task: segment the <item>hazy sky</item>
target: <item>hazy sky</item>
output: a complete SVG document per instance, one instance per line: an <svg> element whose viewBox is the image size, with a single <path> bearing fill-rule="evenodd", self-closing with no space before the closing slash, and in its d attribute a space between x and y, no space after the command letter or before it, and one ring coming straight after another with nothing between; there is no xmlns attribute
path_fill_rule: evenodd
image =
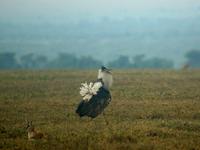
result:
<svg viewBox="0 0 200 150"><path fill-rule="evenodd" d="M72 21L80 21L79 19L98 19L105 16L113 19L120 19L124 17L148 17L152 20L161 20L156 17L163 17L167 21L166 17L174 17L168 25L161 22L153 22L157 24L151 24L153 28L146 28L145 22L141 22L140 26L138 26L139 31L133 30L132 36L123 37L114 37L110 38L106 44L101 45L102 41L106 41L106 39L98 37L96 41L89 38L87 38L87 34L84 35L86 39L71 39L71 42L63 38L60 44L57 43L56 35L58 35L55 31L61 31L57 28L54 29L50 35L55 33L55 41L51 41L51 38L48 39L47 32L41 32L46 29L42 25L40 29L34 27L34 31L25 30L21 35L17 27L15 30L11 29L6 30L2 29L4 34L9 38L15 37L15 33L19 33L18 37L12 41L4 39L4 36L0 42L0 50L7 51L13 51L18 52L42 50L45 52L49 52L53 49L60 51L64 50L71 53L72 52L78 54L82 54L82 47L90 54L95 57L111 60L105 56L111 55L115 57L119 54L134 56L136 54L144 54L148 56L165 57L172 59L177 63L182 64L184 59L184 54L191 49L199 49L199 21L195 18L200 16L200 0L0 0L0 22L18 22L23 25L24 21L33 23L37 22L42 23L42 22L61 23L69 20ZM131 27L127 25L123 25L124 20L121 20L122 27L115 28L115 33L122 29L122 31L132 31ZM36 33L36 38L31 39L31 41L19 40L23 33L28 37L32 37L32 32ZM165 35L173 35L175 31L178 35L169 37ZM151 33L155 33L159 38L151 36ZM62 30L68 33L70 31L63 28ZM134 36L134 33L138 33L140 36ZM97 50L101 55L96 55ZM42 37L46 37L42 42ZM52 45L45 44L47 43L52 43ZM116 41L119 38L121 41ZM128 27L125 30L124 27ZM168 53L162 53L166 51Z"/></svg>
<svg viewBox="0 0 200 150"><path fill-rule="evenodd" d="M200 8L200 0L0 0L0 19L4 20L15 19L32 19L40 17L43 18L50 18L48 19L59 17L57 18L70 17L78 16L76 17L89 16L112 16L116 17L118 15L131 16L135 16L139 15L139 16L151 14L149 15L159 15L158 12L162 12L163 13L167 12L174 13L174 15L181 14L184 12L190 12L195 9Z"/></svg>

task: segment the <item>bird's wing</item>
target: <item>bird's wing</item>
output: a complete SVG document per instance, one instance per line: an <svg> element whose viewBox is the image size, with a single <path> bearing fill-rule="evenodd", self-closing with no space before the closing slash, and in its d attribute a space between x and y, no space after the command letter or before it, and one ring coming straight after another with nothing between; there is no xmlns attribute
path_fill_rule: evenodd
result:
<svg viewBox="0 0 200 150"><path fill-rule="evenodd" d="M82 100L78 106L77 111L76 109L76 113L78 113L80 117L84 116L88 116L94 118L100 114L107 106L110 102L111 101L111 97L110 92L105 89L102 86L97 93L96 95L93 95L89 101Z"/></svg>

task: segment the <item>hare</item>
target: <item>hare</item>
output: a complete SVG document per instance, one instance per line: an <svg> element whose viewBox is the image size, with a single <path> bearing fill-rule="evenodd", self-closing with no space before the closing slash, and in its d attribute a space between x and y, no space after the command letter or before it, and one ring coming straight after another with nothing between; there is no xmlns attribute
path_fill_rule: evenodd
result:
<svg viewBox="0 0 200 150"><path fill-rule="evenodd" d="M44 138L44 134L35 130L34 126L32 124L32 120L30 123L28 120L27 125L27 127L26 127L28 135L28 140L40 139Z"/></svg>

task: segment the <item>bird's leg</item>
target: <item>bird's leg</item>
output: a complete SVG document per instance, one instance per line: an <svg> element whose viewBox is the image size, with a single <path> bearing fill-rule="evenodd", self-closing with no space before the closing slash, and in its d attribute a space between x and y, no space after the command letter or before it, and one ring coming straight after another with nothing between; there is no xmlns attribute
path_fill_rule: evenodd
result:
<svg viewBox="0 0 200 150"><path fill-rule="evenodd" d="M105 118L105 113L103 111L103 117L106 124L106 125L110 131L111 135L112 134L112 130L109 125L109 123L106 117Z"/></svg>
<svg viewBox="0 0 200 150"><path fill-rule="evenodd" d="M103 114L104 120L107 126L109 125L109 123L105 116L105 115L104 111Z"/></svg>
<svg viewBox="0 0 200 150"><path fill-rule="evenodd" d="M87 125L88 130L88 134L93 134L93 128L94 130L93 125L93 124L95 120L92 118L88 118L88 127Z"/></svg>
<svg viewBox="0 0 200 150"><path fill-rule="evenodd" d="M87 118L87 131L86 129L87 133L86 134L87 138L86 136L87 140L87 147L89 147L90 143L90 138L93 133L91 129L92 129L92 118Z"/></svg>
<svg viewBox="0 0 200 150"><path fill-rule="evenodd" d="M92 127L93 133L95 132L98 132L97 128L98 129L97 127L96 120L95 118L91 118L91 122L93 123L93 129Z"/></svg>
<svg viewBox="0 0 200 150"><path fill-rule="evenodd" d="M94 121L94 130L97 134L99 132L98 121L97 123L98 119L99 118L95 118Z"/></svg>

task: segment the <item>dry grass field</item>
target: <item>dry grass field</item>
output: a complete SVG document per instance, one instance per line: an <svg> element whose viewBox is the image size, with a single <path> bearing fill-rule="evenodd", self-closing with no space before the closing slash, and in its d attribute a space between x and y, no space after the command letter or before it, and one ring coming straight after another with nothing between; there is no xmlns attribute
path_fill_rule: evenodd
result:
<svg viewBox="0 0 200 150"><path fill-rule="evenodd" d="M0 71L0 149L9 150L60 150L64 149L75 150L96 149L94 150L127 149L139 149L143 150L160 149L168 149L193 150L200 149L200 70L175 71L171 70L113 70L114 80L114 84L111 90L113 100L105 110L106 118L109 122L108 127L102 115L100 115L92 121L87 118L80 118L75 114L75 110L81 98L79 94L80 83L86 81L95 80L97 72L92 70L85 70L81 71L71 70L58 70L56 71ZM44 133L47 136L43 139L31 141L27 140L26 125L26 120L32 120L36 129Z"/></svg>

